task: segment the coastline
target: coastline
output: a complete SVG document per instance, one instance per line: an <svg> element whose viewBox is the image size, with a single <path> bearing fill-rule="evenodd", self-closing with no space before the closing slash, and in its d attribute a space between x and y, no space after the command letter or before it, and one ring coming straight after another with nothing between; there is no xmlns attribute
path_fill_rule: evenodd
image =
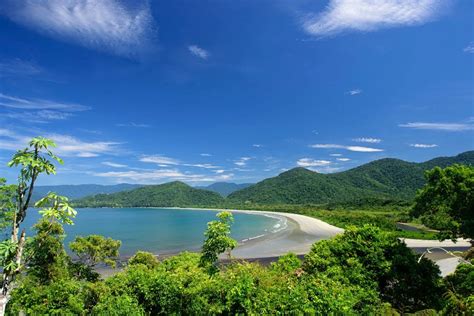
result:
<svg viewBox="0 0 474 316"><path fill-rule="evenodd" d="M253 259L271 257L277 257L292 252L298 255L306 254L310 249L312 244L320 240L330 238L345 231L342 229L315 218L303 215L291 213L250 210L221 209L201 208L182 208L174 207L171 209L187 210L224 211L228 211L234 213L241 213L280 218L284 218L287 224L285 228L265 235L252 237L240 242L238 246L232 251L232 256L236 259ZM222 259L226 258L223 255Z"/></svg>

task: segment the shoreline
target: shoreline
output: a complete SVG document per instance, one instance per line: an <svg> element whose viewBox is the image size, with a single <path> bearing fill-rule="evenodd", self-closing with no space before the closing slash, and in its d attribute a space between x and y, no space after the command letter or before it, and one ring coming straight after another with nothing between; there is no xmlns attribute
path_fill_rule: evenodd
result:
<svg viewBox="0 0 474 316"><path fill-rule="evenodd" d="M285 225L282 229L277 229L258 236L250 236L242 240L238 241L238 246L231 252L234 259L261 259L278 257L291 252L300 255L308 253L315 242L333 237L344 232L344 229L335 226L316 218L294 213L251 210L228 209L222 208L172 207L138 207L136 208L157 209L163 208L180 210L211 211L217 212L228 211L232 213L253 214L251 215L265 216L278 219L285 219ZM468 249L471 245L467 239L460 239L455 243L450 240L443 241L400 238L410 248L418 252L423 249L434 248L446 248L450 250ZM154 255L165 258L178 254L183 251L171 251L164 253L154 253ZM199 251L199 249L191 249L187 251L194 252ZM121 256L121 260L127 259L127 256ZM227 259L223 255L220 259Z"/></svg>

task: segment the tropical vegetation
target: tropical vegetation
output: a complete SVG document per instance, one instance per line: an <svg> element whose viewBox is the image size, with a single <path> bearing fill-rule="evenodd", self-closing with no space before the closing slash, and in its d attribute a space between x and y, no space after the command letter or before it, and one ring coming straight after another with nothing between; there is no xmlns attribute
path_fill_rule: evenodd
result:
<svg viewBox="0 0 474 316"><path fill-rule="evenodd" d="M36 138L30 142L29 147L15 154L10 165L20 167L19 185L7 185L4 180L0 181L1 223L3 229L11 232L0 245L0 263L3 275L1 304L8 315L86 315L235 314L394 315L412 313L423 315L474 314L474 269L472 264L460 264L453 275L442 279L437 265L425 258L420 258L393 234L372 225L347 226L345 232L331 239L315 243L308 254L302 259L290 253L268 266L242 261L231 261L225 265L219 258L230 256L236 242L229 236L233 219L230 212L219 213L216 220L209 223L205 235L201 253L183 253L161 261L150 253L140 251L130 258L126 267L120 272L103 280L94 268L98 265L114 266L119 256L120 241L96 235L76 237L69 247L73 253L69 255L64 246L64 226L73 224L76 213L66 198L51 192L35 204L42 216L34 228L36 235L27 237L24 229L20 233L20 224L31 210L28 206L36 181L41 174L53 174L55 170L53 161L63 162L51 152L54 143L48 139ZM454 223L448 227L449 237L471 236L468 223L472 218L457 210L461 202L473 202L469 187L473 176L472 168L454 166L443 170L436 169L427 173L427 185L418 193L413 214L430 217L440 212ZM427 203L427 195L436 197L437 204ZM449 190L438 190L440 180ZM173 185L179 190L189 190L178 183ZM197 192L196 201L203 197Z"/></svg>

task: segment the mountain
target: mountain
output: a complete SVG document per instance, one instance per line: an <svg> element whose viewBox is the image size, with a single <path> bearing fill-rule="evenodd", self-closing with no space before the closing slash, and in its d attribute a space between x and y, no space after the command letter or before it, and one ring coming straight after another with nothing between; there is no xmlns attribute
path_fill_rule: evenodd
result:
<svg viewBox="0 0 474 316"><path fill-rule="evenodd" d="M84 206L91 207L179 207L204 206L217 205L223 203L224 199L217 193L205 190L194 188L182 182L177 181L159 185L151 185L142 187L129 191L113 193L114 194L101 194L80 199L73 202L74 205L78 207Z"/></svg>
<svg viewBox="0 0 474 316"><path fill-rule="evenodd" d="M66 196L70 199L77 199L88 196L92 195L103 194L107 194L124 191L130 190L142 187L142 185L132 184L125 184L109 185L88 184L76 185L62 185L40 186L36 186L33 192L33 201L36 201L45 196L49 192L54 192L60 195Z"/></svg>
<svg viewBox="0 0 474 316"><path fill-rule="evenodd" d="M332 174L322 174L302 168L294 168L275 177L264 180L256 184L228 195L229 202L241 204L246 203L269 204L307 204L342 203L366 199L393 200L409 200L413 198L417 190L425 184L424 171L431 169L436 166L445 167L455 163L474 165L474 151L469 151L453 157L442 157L421 163L408 162L401 160L388 158L374 161L346 171Z"/></svg>
<svg viewBox="0 0 474 316"><path fill-rule="evenodd" d="M240 184L224 182L217 182L207 186L196 186L195 188L203 189L215 192L220 194L221 196L226 197L230 194L236 191L243 189L252 185L254 184L250 183L246 183Z"/></svg>

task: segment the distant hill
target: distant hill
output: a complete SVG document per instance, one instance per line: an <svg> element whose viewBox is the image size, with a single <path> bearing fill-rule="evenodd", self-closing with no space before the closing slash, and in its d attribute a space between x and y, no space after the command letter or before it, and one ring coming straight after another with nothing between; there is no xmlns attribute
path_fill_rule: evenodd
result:
<svg viewBox="0 0 474 316"><path fill-rule="evenodd" d="M43 197L49 192L54 192L60 195L66 196L70 199L77 199L88 196L92 195L103 194L107 194L124 191L130 190L142 187L142 185L134 184L127 184L110 185L87 184L75 185L62 185L40 186L36 186L33 192L33 201L37 201L39 199Z"/></svg>
<svg viewBox="0 0 474 316"><path fill-rule="evenodd" d="M276 177L267 179L249 187L235 192L228 196L228 201L237 204L247 203L266 204L308 204L343 203L365 199L408 200L413 198L417 190L424 185L424 171L431 169L436 166L444 167L456 163L474 165L474 151L469 151L453 157L442 157L421 163L406 162L402 160L389 158L374 161L346 171L332 174L322 174L302 168L295 168L281 174Z"/></svg>
<svg viewBox="0 0 474 316"><path fill-rule="evenodd" d="M207 186L196 186L196 188L203 189L215 192L220 194L221 196L226 197L230 194L236 191L243 189L252 185L254 184L250 183L246 183L240 184L225 182L217 182Z"/></svg>
<svg viewBox="0 0 474 316"><path fill-rule="evenodd" d="M224 198L215 192L194 188L182 182L177 181L159 185L151 185L142 187L129 191L121 192L110 194L101 194L84 198L74 201L74 205L77 207L85 206L90 207L182 207L218 205L224 202Z"/></svg>

